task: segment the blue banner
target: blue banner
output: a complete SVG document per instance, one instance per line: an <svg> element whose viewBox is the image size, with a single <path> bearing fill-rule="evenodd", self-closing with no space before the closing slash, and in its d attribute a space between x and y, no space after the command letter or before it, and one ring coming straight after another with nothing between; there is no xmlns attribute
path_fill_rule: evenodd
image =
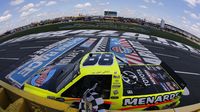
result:
<svg viewBox="0 0 200 112"><path fill-rule="evenodd" d="M31 59L31 60L22 65L15 70L9 74L8 74L7 78L16 84L21 87L25 82L28 79L33 75L39 70L43 67L47 65L51 62L53 61L60 56L73 48L77 45L81 43L87 39L88 38L76 38L69 40L70 39L66 39L66 41L49 50L41 55Z"/></svg>

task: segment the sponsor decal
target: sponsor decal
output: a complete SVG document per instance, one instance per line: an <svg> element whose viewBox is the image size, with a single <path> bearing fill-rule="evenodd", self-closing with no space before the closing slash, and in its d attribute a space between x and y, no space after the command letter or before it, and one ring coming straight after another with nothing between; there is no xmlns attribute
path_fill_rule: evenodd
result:
<svg viewBox="0 0 200 112"><path fill-rule="evenodd" d="M133 94L133 91L131 90L127 90L127 94Z"/></svg>
<svg viewBox="0 0 200 112"><path fill-rule="evenodd" d="M123 74L122 77L123 81L127 83L128 84L133 85L137 83L138 82L138 78L133 72L129 71L123 71L122 74Z"/></svg>
<svg viewBox="0 0 200 112"><path fill-rule="evenodd" d="M165 91L170 91L170 90L165 83L160 83L160 84Z"/></svg>
<svg viewBox="0 0 200 112"><path fill-rule="evenodd" d="M122 106L133 106L140 105L153 104L161 102L169 101L177 98L182 94L179 92L178 93L174 93L170 94L160 95L156 97L154 96L145 97L137 98L127 98L123 99L123 103Z"/></svg>
<svg viewBox="0 0 200 112"><path fill-rule="evenodd" d="M151 85L149 80L148 80L146 76L142 71L143 70L138 69L136 70L143 82L145 86L150 86Z"/></svg>
<svg viewBox="0 0 200 112"><path fill-rule="evenodd" d="M113 90L113 94L115 95L119 94L119 91L117 90Z"/></svg>
<svg viewBox="0 0 200 112"><path fill-rule="evenodd" d="M118 75L114 75L113 78L115 78L119 79L121 77Z"/></svg>
<svg viewBox="0 0 200 112"><path fill-rule="evenodd" d="M11 83L15 83L20 87L24 84L27 79L31 77L35 73L43 67L47 65L51 62L58 58L60 56L67 52L73 48L77 45L81 43L87 39L85 38L75 38L73 39L68 41L68 39L66 39L63 43L58 45L59 46L54 47L46 52L45 52L39 56L37 56L33 58L24 64L19 67L15 70L8 74L6 77L7 78L13 82Z"/></svg>
<svg viewBox="0 0 200 112"><path fill-rule="evenodd" d="M171 84L170 82L166 82L166 84L170 89L171 90L175 90L175 89Z"/></svg>
<svg viewBox="0 0 200 112"><path fill-rule="evenodd" d="M149 78L154 85L157 84L159 83L152 77L152 75L149 71L145 70L144 71L145 73Z"/></svg>
<svg viewBox="0 0 200 112"><path fill-rule="evenodd" d="M120 68L121 70L123 82L123 95L126 96L136 95L151 94L162 93L162 92L178 90L180 89L176 82L174 82L174 81L165 70L161 68L162 67L160 65L148 65L148 67L145 66L147 65L130 66L126 65L128 66L122 66L124 67ZM133 94L129 94L132 92L127 93L128 90L132 90L134 93ZM160 67L155 67L157 66L160 66ZM137 91L138 92L135 92L133 91ZM168 82L169 84L166 83ZM160 70L158 70L159 68ZM169 87L170 86L172 87Z"/></svg>
<svg viewBox="0 0 200 112"><path fill-rule="evenodd" d="M47 67L43 70L42 70L40 74L36 74L31 80L31 82L30 80L31 85L35 86L39 86L37 87L41 86L46 82L55 74L56 70L54 68L52 71L52 66L48 66L50 67Z"/></svg>

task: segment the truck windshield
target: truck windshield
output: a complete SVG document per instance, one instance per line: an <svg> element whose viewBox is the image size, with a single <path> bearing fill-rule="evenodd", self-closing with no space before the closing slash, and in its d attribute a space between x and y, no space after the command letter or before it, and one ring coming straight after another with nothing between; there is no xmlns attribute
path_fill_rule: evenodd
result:
<svg viewBox="0 0 200 112"><path fill-rule="evenodd" d="M62 68L59 68L56 72L54 76L41 86L41 88L54 92L57 92L61 90L66 85L76 77L79 73L79 64L78 62L76 63L71 64L73 63L71 63L67 65L62 65Z"/></svg>

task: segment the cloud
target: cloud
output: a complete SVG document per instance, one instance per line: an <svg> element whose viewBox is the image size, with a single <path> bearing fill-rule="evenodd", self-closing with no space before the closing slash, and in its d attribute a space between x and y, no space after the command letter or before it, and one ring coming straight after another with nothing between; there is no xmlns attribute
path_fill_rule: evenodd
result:
<svg viewBox="0 0 200 112"><path fill-rule="evenodd" d="M194 7L198 4L200 4L200 0L185 0L185 2L187 2L189 6L193 6Z"/></svg>
<svg viewBox="0 0 200 112"><path fill-rule="evenodd" d="M44 13L40 13L35 16L39 17L43 17L48 15L45 11Z"/></svg>
<svg viewBox="0 0 200 112"><path fill-rule="evenodd" d="M30 15L39 10L37 9L32 8L26 11L22 12L20 16L23 17Z"/></svg>
<svg viewBox="0 0 200 112"><path fill-rule="evenodd" d="M45 5L48 6L49 6L57 4L57 2L55 1L50 1Z"/></svg>
<svg viewBox="0 0 200 112"><path fill-rule="evenodd" d="M24 0L11 0L10 5L14 5L12 6L17 5L18 5L24 2Z"/></svg>
<svg viewBox="0 0 200 112"><path fill-rule="evenodd" d="M45 4L46 4L47 1L41 1L34 6L39 7Z"/></svg>
<svg viewBox="0 0 200 112"><path fill-rule="evenodd" d="M5 15L0 16L0 23L3 22L7 21L13 16L9 13L7 14L3 14Z"/></svg>
<svg viewBox="0 0 200 112"><path fill-rule="evenodd" d="M91 5L91 3L87 2L88 3L79 4L75 5L75 8L84 8L92 6Z"/></svg>
<svg viewBox="0 0 200 112"><path fill-rule="evenodd" d="M144 5L140 5L139 7L145 9L149 8L148 7Z"/></svg>
<svg viewBox="0 0 200 112"><path fill-rule="evenodd" d="M190 32L190 33L200 37L200 32L199 34L200 30L200 23L198 22L199 23L194 23L188 19L187 18L186 16L182 16L181 19L181 21L182 23L176 26L180 26L180 28L182 28L186 31Z"/></svg>
<svg viewBox="0 0 200 112"><path fill-rule="evenodd" d="M154 4L158 2L155 0L144 0L144 2L149 3L154 3Z"/></svg>
<svg viewBox="0 0 200 112"><path fill-rule="evenodd" d="M191 24L191 20L190 22L185 16L182 16L181 19L182 23L187 26L190 26L187 24Z"/></svg>
<svg viewBox="0 0 200 112"><path fill-rule="evenodd" d="M111 4L109 3L111 2L107 2L105 3L99 3L99 5L103 6Z"/></svg>
<svg viewBox="0 0 200 112"><path fill-rule="evenodd" d="M32 3L30 3L22 7L19 11L20 12L26 11L32 8L34 8L34 4Z"/></svg>
<svg viewBox="0 0 200 112"><path fill-rule="evenodd" d="M36 7L33 3L29 3L27 4L20 9L19 12L21 13L20 16L20 17L24 17L30 15L35 12L39 10L40 9L36 9Z"/></svg>
<svg viewBox="0 0 200 112"><path fill-rule="evenodd" d="M142 0L146 3L151 4L156 4L160 6L163 6L164 4L164 3L160 1L162 0Z"/></svg>
<svg viewBox="0 0 200 112"><path fill-rule="evenodd" d="M195 19L200 20L200 13L198 14L192 12L187 10L184 10L184 13L189 15L191 18Z"/></svg>
<svg viewBox="0 0 200 112"><path fill-rule="evenodd" d="M190 27L193 32L197 35L199 36L200 35L199 31L200 33L200 23L196 23L196 24L191 25L191 27Z"/></svg>
<svg viewBox="0 0 200 112"><path fill-rule="evenodd" d="M159 6L163 6L164 4L161 2L158 3Z"/></svg>
<svg viewBox="0 0 200 112"><path fill-rule="evenodd" d="M10 13L10 12L11 11L7 10L5 11L4 11L3 15L6 15Z"/></svg>

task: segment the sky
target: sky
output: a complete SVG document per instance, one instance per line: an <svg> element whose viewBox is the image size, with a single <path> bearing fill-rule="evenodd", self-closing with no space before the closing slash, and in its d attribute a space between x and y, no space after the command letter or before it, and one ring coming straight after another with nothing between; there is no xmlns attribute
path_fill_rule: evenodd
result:
<svg viewBox="0 0 200 112"><path fill-rule="evenodd" d="M164 19L167 24L173 25L187 31L199 37L200 39L200 0L0 0L0 34L12 29L29 24L33 22L38 22L42 20L65 16L77 16L78 14L89 15L103 15L105 10L113 11L117 11L119 16L138 18L146 19L147 21L151 21L157 23L159 23L161 19Z"/></svg>

